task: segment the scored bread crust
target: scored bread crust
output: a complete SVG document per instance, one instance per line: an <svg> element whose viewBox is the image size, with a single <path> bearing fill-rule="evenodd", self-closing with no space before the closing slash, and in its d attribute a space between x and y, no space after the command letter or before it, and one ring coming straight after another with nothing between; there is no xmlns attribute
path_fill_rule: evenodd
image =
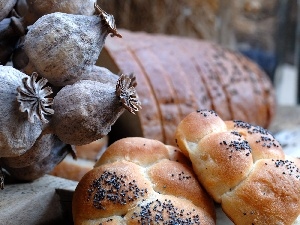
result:
<svg viewBox="0 0 300 225"><path fill-rule="evenodd" d="M188 221L192 221L196 224L215 224L215 214L213 201L202 188L197 180L193 171L189 165L189 160L176 148L172 146L166 145L156 140L134 137L118 140L108 147L108 148L96 164L94 169L88 172L79 182L74 193L72 204L72 209L74 224L96 224L96 222L109 221L107 224L116 224L116 220L122 224L140 224L141 221L147 224L152 220L159 219L161 221L183 224Z"/></svg>
<svg viewBox="0 0 300 225"><path fill-rule="evenodd" d="M127 70L134 73L136 65L143 73L137 73L137 80L141 75L148 83L148 87L137 85L137 91L142 94L140 99L152 97L156 100L149 102L149 106L154 103L153 109L145 108L139 112L140 128L144 131L141 136L161 140L167 144L174 144L174 133L179 122L189 111L201 109L213 109L225 120L238 119L267 128L274 116L275 106L275 97L271 82L267 75L253 62L244 56L207 41L183 37L170 36L159 34L151 34L143 32L133 32L122 29L118 31L124 36L121 40L108 39L103 51L102 56L107 51L109 60L98 60L104 66L113 66L115 70ZM148 127L156 124L155 121L143 121L143 118L158 119L162 127L162 133L156 132ZM155 114L149 113L155 110ZM148 115L158 115L152 117Z"/></svg>
<svg viewBox="0 0 300 225"><path fill-rule="evenodd" d="M277 224L292 225L300 214L300 176L299 161L295 160L291 157L286 157L281 146L269 132L261 127L240 121L223 121L214 111L208 110L200 110L190 114L184 118L178 126L175 137L179 148L190 158L194 170L197 175L199 181L216 202L220 203L224 211L233 222L238 225L249 224L258 224L262 225L273 224Z"/></svg>
<svg viewBox="0 0 300 225"><path fill-rule="evenodd" d="M163 131L165 144L174 144L174 136L177 124L180 122L180 113L177 100L175 91L172 87L171 81L166 77L164 68L157 57L157 53L152 51L150 47L151 47L152 43L148 40L152 38L141 32L139 36L132 35L132 33L128 33L126 37L126 32L122 32L124 33L124 39L128 47L135 55L137 60L143 68L155 96L161 113Z"/></svg>
<svg viewBox="0 0 300 225"><path fill-rule="evenodd" d="M246 57L241 57L241 54L233 52L232 57L234 57L233 60L242 65L244 73L249 77L249 82L252 87L252 91L255 96L254 101L256 104L255 108L256 114L261 115L254 121L245 121L251 123L262 126L262 127L267 128L275 114L275 95L274 90L270 81L268 77L264 76L263 70L256 64L250 60Z"/></svg>
<svg viewBox="0 0 300 225"><path fill-rule="evenodd" d="M211 51L212 44L208 42L193 40L187 40L187 44L192 55L195 63L202 79L207 90L210 99L212 104L212 108L207 108L208 109L213 109L225 118L229 119L232 118L232 114L230 110L229 103L225 92L219 77L216 70L214 63L214 58L211 62L206 59L207 53ZM200 109L207 109L202 107Z"/></svg>
<svg viewBox="0 0 300 225"><path fill-rule="evenodd" d="M175 101L179 109L180 118L182 118L189 113L195 108L197 108L196 103L195 96L192 91L193 90L189 87L188 78L185 72L178 61L178 52L173 47L176 43L173 38L162 35L156 34L155 37L157 38L151 38L152 46L151 44L150 48L155 54L157 51L157 49L165 49L164 51L160 51L160 53L155 55L164 69L165 72L160 75L165 77L170 83L174 91L174 95Z"/></svg>
<svg viewBox="0 0 300 225"><path fill-rule="evenodd" d="M260 85L257 87L255 92L257 95L256 101L259 103L263 103L258 105L261 110L258 112L265 116L260 117L257 123L255 124L262 126L266 128L263 124L270 124L275 114L276 106L275 90L272 85L268 76L264 76L264 73L258 65L250 61L245 57L237 57L237 60L241 62L246 68L247 66L246 70L249 74L253 75L256 74L255 78L259 81L254 84ZM262 124L259 123L261 120ZM264 121L262 120L265 119Z"/></svg>
<svg viewBox="0 0 300 225"><path fill-rule="evenodd" d="M139 117L141 122L145 126L141 126L142 130L141 136L144 136L153 139L164 141L164 136L162 128L161 119L161 115L160 111L158 107L157 100L154 98L153 91L146 77L145 72L141 66L138 63L134 54L129 50L127 46L122 37L122 39L107 39L106 43L106 47L103 51L102 55L107 54L111 57L115 59L114 63L116 63L118 68L120 68L120 71L115 71L118 73L130 74L132 73L136 76L137 86L135 87L140 99L142 107L143 113L138 112Z"/></svg>
<svg viewBox="0 0 300 225"><path fill-rule="evenodd" d="M219 78L220 84L223 88L223 92L225 93L228 104L229 110L232 116L230 117L239 120L243 120L252 123L257 122L252 118L257 112L256 101L249 101L249 99L255 99L255 98L252 86L248 84L251 83L249 75L244 71L242 63L237 63L235 57L235 53L229 50L223 50L220 46L214 45L206 46L205 50L203 50L203 54L205 54L204 60L208 63L214 68L215 72ZM244 104L242 102L249 102L250 103ZM231 119L229 118L223 117L223 119Z"/></svg>
<svg viewBox="0 0 300 225"><path fill-rule="evenodd" d="M192 41L187 39L185 42L181 41L176 37L175 37L170 38L172 39L173 45L178 45L178 50L180 53L181 58L178 62L185 72L185 77L186 77L190 87L190 89L194 94L194 96L196 104L196 109L212 109L212 101L209 97L209 96L207 88L204 83L201 73L198 68L195 62L194 56L192 53L191 49L195 46ZM184 115L185 116L188 114Z"/></svg>

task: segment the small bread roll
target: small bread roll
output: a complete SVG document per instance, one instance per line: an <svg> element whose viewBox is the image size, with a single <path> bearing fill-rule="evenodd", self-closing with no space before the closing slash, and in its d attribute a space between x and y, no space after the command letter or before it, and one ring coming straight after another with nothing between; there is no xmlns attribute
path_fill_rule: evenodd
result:
<svg viewBox="0 0 300 225"><path fill-rule="evenodd" d="M96 164L94 169L85 174L78 184L74 193L72 204L73 221L75 225L83 224L87 225L96 224L151 224L155 222L155 224L215 224L215 214L214 205L212 200L203 189L197 180L192 169L189 165L189 160L176 148L155 140L137 137L129 137L117 141L110 145Z"/></svg>
<svg viewBox="0 0 300 225"><path fill-rule="evenodd" d="M194 170L200 182L206 190L213 198L217 202L221 204L223 210L236 225L252 224L259 225L281 224L288 225L294 225L300 213L300 178L299 159L295 159L291 157L286 157L281 146L269 132L261 127L252 125L241 121L223 121L214 111L208 110L200 110L191 113L181 121L177 128L175 136L178 147L183 150L183 153L190 158Z"/></svg>

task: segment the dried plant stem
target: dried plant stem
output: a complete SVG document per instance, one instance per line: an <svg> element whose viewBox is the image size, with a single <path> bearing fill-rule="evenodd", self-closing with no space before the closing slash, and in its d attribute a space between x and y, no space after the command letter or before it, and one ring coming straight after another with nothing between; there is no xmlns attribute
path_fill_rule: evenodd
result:
<svg viewBox="0 0 300 225"><path fill-rule="evenodd" d="M3 171L1 165L0 167L0 189L3 190L4 188L4 181L5 175Z"/></svg>

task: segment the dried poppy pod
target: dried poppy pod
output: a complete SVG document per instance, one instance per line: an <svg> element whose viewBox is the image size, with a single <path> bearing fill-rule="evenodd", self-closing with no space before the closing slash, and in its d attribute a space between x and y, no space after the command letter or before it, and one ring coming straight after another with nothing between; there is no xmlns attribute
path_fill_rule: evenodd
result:
<svg viewBox="0 0 300 225"><path fill-rule="evenodd" d="M94 65L92 68L91 72L87 73L82 75L80 80L91 80L100 82L104 84L113 85L115 85L117 82L119 78L119 76L113 73L108 69L107 68Z"/></svg>
<svg viewBox="0 0 300 225"><path fill-rule="evenodd" d="M9 14L13 8L17 1L18 0L0 0L0 21L9 15Z"/></svg>
<svg viewBox="0 0 300 225"><path fill-rule="evenodd" d="M23 22L22 18L21 18L14 16L9 17L11 18L6 18L2 20L0 20L0 47L1 51L0 52L0 64L3 65L10 61L12 55L14 51L21 36L25 34L26 30L25 26Z"/></svg>
<svg viewBox="0 0 300 225"><path fill-rule="evenodd" d="M95 7L99 15L88 16L82 15L76 15L57 12L46 15L38 19L29 29L24 42L24 49L29 59L28 68L35 68L38 73L47 79L52 84L56 86L63 86L74 83L74 80L78 80L83 74L91 71L93 66L96 62L104 44L106 38L109 33L113 35L121 37L116 30L113 16L106 13L97 6ZM33 72L23 68L26 73Z"/></svg>
<svg viewBox="0 0 300 225"><path fill-rule="evenodd" d="M14 168L7 165L3 166L8 173L14 178L19 179L17 180L31 181L43 176L43 175L47 174L52 171L54 167L64 159L68 153L72 152L70 145L68 145L59 140L58 138L54 136L54 138L50 145L51 150L49 154L45 157L34 163L30 164L30 165L18 168ZM47 144L47 142L43 142L45 143L41 143L41 147L44 145L45 148ZM49 148L49 146L46 147Z"/></svg>
<svg viewBox="0 0 300 225"><path fill-rule="evenodd" d="M114 86L109 83L104 84L98 81L84 80L79 81L71 85L67 85L60 90L54 98L53 108L55 112L50 122L50 130L55 134L65 143L73 145L82 145L90 143L110 133L111 127L123 112L126 108L133 114L141 108L135 88L136 85L134 77L125 75L122 74Z"/></svg>
<svg viewBox="0 0 300 225"><path fill-rule="evenodd" d="M35 163L37 163L48 156L57 141L57 137L55 135L51 134L44 134L46 135L41 135L36 141L34 145L23 154L19 156L15 157L5 157L1 158L1 165L4 165L13 168L21 168L26 167Z"/></svg>
<svg viewBox="0 0 300 225"><path fill-rule="evenodd" d="M34 0L36 1L28 0L18 0L18 2L16 8L21 14L24 18L26 20L27 24L32 24L39 18L44 15L49 14L55 12L60 12L72 14L91 15L93 15L94 11L94 9L93 5L95 1L93 0L79 1L69 0L59 0L61 1L53 0Z"/></svg>
<svg viewBox="0 0 300 225"><path fill-rule="evenodd" d="M0 95L0 125L0 157L15 157L24 154L28 149L32 147L35 142L42 132L44 126L44 122L48 122L44 116L52 113L52 109L47 109L46 107L51 104L51 99L45 97L52 92L47 88L43 89L46 79L41 79L36 84L36 75L31 77L10 66L0 66L0 84L1 88Z"/></svg>

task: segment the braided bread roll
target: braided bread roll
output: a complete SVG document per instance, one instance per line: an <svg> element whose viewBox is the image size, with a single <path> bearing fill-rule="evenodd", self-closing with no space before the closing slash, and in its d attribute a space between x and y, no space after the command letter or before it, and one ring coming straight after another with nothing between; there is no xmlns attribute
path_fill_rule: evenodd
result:
<svg viewBox="0 0 300 225"><path fill-rule="evenodd" d="M190 166L190 161L176 148L155 140L136 137L131 137L118 140L108 147L108 148L95 165L94 169L85 174L78 184L74 193L72 204L73 221L75 225L83 224L87 225L130 224L193 224L210 225L215 224L215 214L214 205L212 200L200 185Z"/></svg>
<svg viewBox="0 0 300 225"><path fill-rule="evenodd" d="M300 213L300 171L294 162L289 159L286 159L281 146L269 132L261 127L252 125L241 121L224 121L213 111L205 110L201 110L190 114L183 119L178 126L175 135L178 146L191 161L195 172L200 182L217 203L221 203L222 209L233 222L238 225L268 225L272 224L289 225L294 224Z"/></svg>

